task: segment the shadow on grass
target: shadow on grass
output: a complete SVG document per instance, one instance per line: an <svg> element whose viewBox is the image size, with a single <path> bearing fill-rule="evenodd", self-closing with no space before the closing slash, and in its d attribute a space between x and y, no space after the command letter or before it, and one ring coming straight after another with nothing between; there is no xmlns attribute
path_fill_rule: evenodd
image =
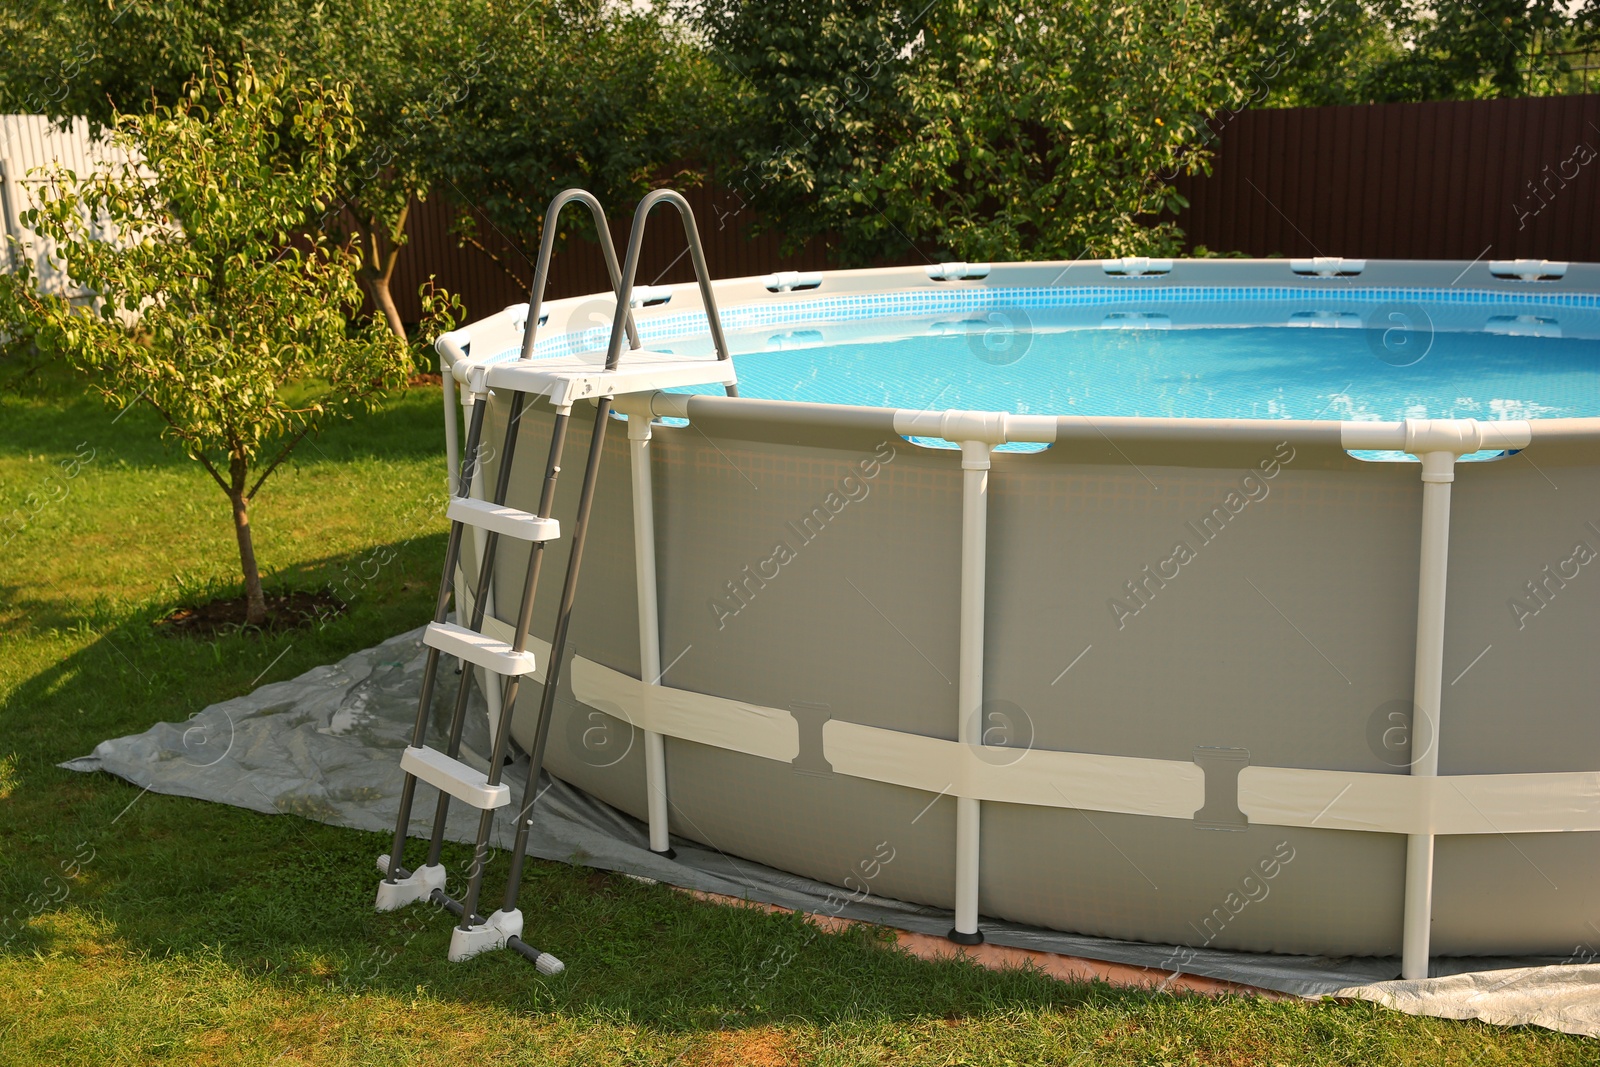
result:
<svg viewBox="0 0 1600 1067"><path fill-rule="evenodd" d="M443 536L431 536L400 546L394 564L343 614L312 630L197 641L156 635L149 624L166 606L152 606L105 628L86 645L21 683L0 710L9 726L0 753L18 755L13 793L0 802L0 894L13 918L0 918L0 955L101 952L109 945L152 957L215 955L247 978L299 989L335 989L405 999L421 985L440 997L522 1011L537 1008L608 1015L675 1031L727 1028L798 1016L823 1024L861 1016L933 1018L1139 998L1138 994L1063 984L1034 973L996 975L966 964L929 965L887 950L868 929L824 935L798 918L706 904L666 888L582 868L531 862L519 903L527 918L527 938L568 961L569 973L548 979L511 953L498 953L458 966L445 962L452 918L427 904L389 915L374 912L375 857L388 849L384 836L152 793L107 775L77 775L54 764L90 751L99 740L186 718L207 705L295 675L420 624L430 612ZM484 907L498 906L508 861L502 853L490 863ZM469 849L451 845L444 859L452 871L466 869ZM347 561L331 557L303 565L301 576L314 576Z"/></svg>
<svg viewBox="0 0 1600 1067"><path fill-rule="evenodd" d="M332 828L291 815L267 816L181 798L152 795L100 775L79 785L66 825L50 833L51 842L30 847L29 875L7 874L5 888L45 895L54 864L90 856L78 880L56 877L68 894L47 909L86 908L105 928L87 939L68 924L42 921L0 952L92 955L108 943L153 958L190 955L217 958L242 975L300 991L331 990L407 1002L421 986L440 999L499 1007L514 1013L551 1010L674 1031L731 1029L800 1018L823 1026L866 1017L891 1020L939 1019L1148 1001L1147 994L1084 984L1068 985L1029 971L998 974L964 963L928 964L894 951L870 928L825 935L797 917L703 903L663 886L641 884L620 876L547 862L530 862L519 903L527 919L526 939L566 960L568 972L549 979L509 952L493 953L459 965L445 962L452 917L426 904L388 915L373 911L374 857L388 848L383 835ZM485 889L486 907L498 905L506 864L503 853L492 860ZM450 846L443 860L454 870L466 866L467 847ZM104 832L104 821L121 816L115 833Z"/></svg>

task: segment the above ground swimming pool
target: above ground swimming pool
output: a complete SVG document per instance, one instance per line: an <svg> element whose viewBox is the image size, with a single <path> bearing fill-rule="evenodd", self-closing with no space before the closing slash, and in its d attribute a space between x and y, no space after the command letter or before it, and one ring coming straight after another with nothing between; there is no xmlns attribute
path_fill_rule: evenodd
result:
<svg viewBox="0 0 1600 1067"><path fill-rule="evenodd" d="M983 916L1132 941L1185 947L1403 959L1408 978L1426 974L1429 955L1577 955L1600 936L1600 578L1600 267L1578 264L1393 262L1316 259L967 264L740 279L714 284L741 395L714 386L617 398L628 429L608 438L547 760L551 772L650 824L652 848L674 836L864 893L952 909L955 940L979 940ZM470 367L516 358L528 307L522 304L441 338L452 472ZM693 285L639 288L634 315L646 350L714 358L698 289ZM545 304L534 358L604 351L615 302L603 295ZM500 551L486 630L506 636L526 559ZM543 456L553 412L541 402L519 423L519 454ZM476 596L477 553L469 537L457 576L458 611ZM511 736L526 745L540 697L534 684L519 697ZM533 511L540 473L530 463L505 502ZM484 441L502 439L506 404L491 394ZM533 631L549 641L555 606L544 597ZM556 513L573 508L574 478L562 484Z"/></svg>

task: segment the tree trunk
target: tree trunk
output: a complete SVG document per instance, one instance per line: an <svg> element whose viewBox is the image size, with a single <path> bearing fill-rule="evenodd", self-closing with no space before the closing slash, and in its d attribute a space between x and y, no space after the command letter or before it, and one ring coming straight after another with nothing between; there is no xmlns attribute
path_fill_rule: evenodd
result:
<svg viewBox="0 0 1600 1067"><path fill-rule="evenodd" d="M410 206L409 201L388 233L376 224L367 230L367 252L360 272L375 306L384 317L391 331L402 340L406 339L406 332L391 293L391 283L398 261Z"/></svg>
<svg viewBox="0 0 1600 1067"><path fill-rule="evenodd" d="M369 292L377 308L383 315L390 329L403 341L406 337L406 331L390 292L390 282L393 270L392 261L397 251L390 252L391 262L389 268L381 273L363 271L367 281Z"/></svg>
<svg viewBox="0 0 1600 1067"><path fill-rule="evenodd" d="M253 541L248 512L249 503L244 491L245 471L243 464L235 460L233 465L232 478L233 485L229 492L245 585L247 606L246 621L249 625L260 626L266 623L267 615L260 573L253 547Z"/></svg>

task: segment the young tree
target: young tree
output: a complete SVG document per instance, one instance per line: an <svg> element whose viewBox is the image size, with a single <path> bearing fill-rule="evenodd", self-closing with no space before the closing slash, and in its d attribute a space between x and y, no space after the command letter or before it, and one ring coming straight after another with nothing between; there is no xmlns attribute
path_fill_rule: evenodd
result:
<svg viewBox="0 0 1600 1067"><path fill-rule="evenodd" d="M358 130L345 89L316 83L292 85L284 69L259 74L246 62L230 75L213 62L175 106L112 116L111 135L131 161L90 177L57 170L26 224L55 243L55 255L74 279L99 297L91 307L33 293L24 279L9 286L10 298L42 344L83 370L107 400L119 406L146 403L166 422L165 432L205 469L229 500L246 591L248 623L264 623L266 609L248 510L260 488L300 441L334 418L349 416L404 383L412 363L406 345L381 323L351 324L361 306L360 255L305 227L329 202Z"/></svg>

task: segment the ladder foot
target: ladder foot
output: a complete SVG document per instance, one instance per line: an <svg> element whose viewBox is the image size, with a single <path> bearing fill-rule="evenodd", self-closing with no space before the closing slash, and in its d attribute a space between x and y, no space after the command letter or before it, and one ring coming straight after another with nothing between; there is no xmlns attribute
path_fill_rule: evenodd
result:
<svg viewBox="0 0 1600 1067"><path fill-rule="evenodd" d="M379 883L375 906L378 911L393 911L418 901L428 900L434 891L443 889L447 873L442 865L426 865L413 872L407 872L402 868L395 870L396 880L388 881L390 859L389 855L381 855L377 862L378 871L386 879Z"/></svg>
<svg viewBox="0 0 1600 1067"><path fill-rule="evenodd" d="M453 929L448 955L449 962L461 962L483 953L506 947L509 939L514 937L519 939L523 928L523 917L520 910L497 910L480 924L464 929L458 926Z"/></svg>

